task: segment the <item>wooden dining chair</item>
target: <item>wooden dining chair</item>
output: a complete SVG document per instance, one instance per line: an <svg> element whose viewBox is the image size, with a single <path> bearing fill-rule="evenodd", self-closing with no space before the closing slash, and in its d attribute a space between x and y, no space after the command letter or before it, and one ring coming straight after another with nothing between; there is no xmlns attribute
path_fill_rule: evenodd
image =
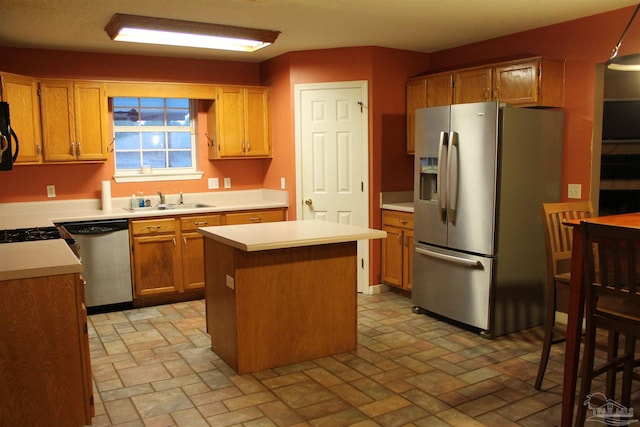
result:
<svg viewBox="0 0 640 427"><path fill-rule="evenodd" d="M635 359L635 343L640 334L640 229L590 223L586 222L581 224L584 232L584 265L585 311L586 326L581 389L578 402L577 425L583 425L585 418L593 379L604 373L608 374L606 397L615 401L616 372L622 370L622 383L619 403L629 409L634 366L638 364ZM609 332L609 350L606 362L596 368L594 366L597 327ZM624 348L622 354L618 354L618 336L624 337Z"/></svg>
<svg viewBox="0 0 640 427"><path fill-rule="evenodd" d="M566 341L566 329L557 325L556 320L556 311L567 313L568 293L570 278L571 261L573 238L573 227L563 224L568 220L578 220L593 216L593 208L590 201L580 201L578 202L552 203L543 203L541 209L543 220L547 260L546 312L543 345L538 372L534 386L536 390L540 390L550 355L551 345Z"/></svg>

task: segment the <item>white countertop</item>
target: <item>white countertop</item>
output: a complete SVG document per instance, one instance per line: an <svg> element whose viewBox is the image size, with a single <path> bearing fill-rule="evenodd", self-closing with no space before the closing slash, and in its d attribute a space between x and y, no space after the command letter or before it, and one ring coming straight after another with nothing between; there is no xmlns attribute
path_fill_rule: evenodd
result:
<svg viewBox="0 0 640 427"><path fill-rule="evenodd" d="M272 222L266 223L203 227L199 228L198 232L206 238L210 238L247 252L276 249L306 246L383 238L387 237L385 231L320 220L302 220L300 221Z"/></svg>
<svg viewBox="0 0 640 427"><path fill-rule="evenodd" d="M129 211L130 198L112 198L112 208L108 210L101 210L99 199L67 200L38 202L0 203L0 230L51 226L55 223L130 218L141 218L153 216L224 212L253 209L288 208L288 195L287 191L264 189L219 192L215 193L184 193L184 203L203 203L211 206L202 208L159 210ZM174 194L166 194L167 203L177 203L179 195ZM158 203L158 196L148 196L154 205Z"/></svg>
<svg viewBox="0 0 640 427"><path fill-rule="evenodd" d="M21 242L6 244L0 244L0 281L75 273L83 271L82 265L68 246L64 239Z"/></svg>
<svg viewBox="0 0 640 427"><path fill-rule="evenodd" d="M396 202L392 203L386 203L381 205L382 210L383 209L399 211L413 213L414 211L414 203L412 202Z"/></svg>

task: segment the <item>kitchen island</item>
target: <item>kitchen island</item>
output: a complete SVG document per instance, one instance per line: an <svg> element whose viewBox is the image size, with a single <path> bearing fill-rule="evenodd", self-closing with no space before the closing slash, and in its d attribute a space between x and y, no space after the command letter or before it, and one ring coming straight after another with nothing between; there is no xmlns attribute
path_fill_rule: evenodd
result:
<svg viewBox="0 0 640 427"><path fill-rule="evenodd" d="M205 238L205 291L208 333L211 337L211 349L239 374L252 372L354 350L357 344L357 240L384 238L387 233L378 230L318 220L207 227L198 230Z"/></svg>

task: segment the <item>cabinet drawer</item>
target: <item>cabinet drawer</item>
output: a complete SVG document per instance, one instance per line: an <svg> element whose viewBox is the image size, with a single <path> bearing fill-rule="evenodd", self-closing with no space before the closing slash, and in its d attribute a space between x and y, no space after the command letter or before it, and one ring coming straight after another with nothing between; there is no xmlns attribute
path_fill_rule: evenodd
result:
<svg viewBox="0 0 640 427"><path fill-rule="evenodd" d="M131 231L133 235L145 235L163 233L171 233L175 232L176 226L176 221L172 218L168 218L164 219L138 220L131 222Z"/></svg>
<svg viewBox="0 0 640 427"><path fill-rule="evenodd" d="M253 223L270 222L281 221L285 220L284 210L278 209L276 210L267 210L244 212L227 213L225 216L225 225L242 224Z"/></svg>
<svg viewBox="0 0 640 427"><path fill-rule="evenodd" d="M413 213L403 212L399 211L395 211L383 210L383 224L386 225L404 228L413 229L414 224L413 221Z"/></svg>
<svg viewBox="0 0 640 427"><path fill-rule="evenodd" d="M199 227L212 226L222 225L222 215L218 214L213 215L203 215L184 217L180 217L180 227L182 231L195 230Z"/></svg>

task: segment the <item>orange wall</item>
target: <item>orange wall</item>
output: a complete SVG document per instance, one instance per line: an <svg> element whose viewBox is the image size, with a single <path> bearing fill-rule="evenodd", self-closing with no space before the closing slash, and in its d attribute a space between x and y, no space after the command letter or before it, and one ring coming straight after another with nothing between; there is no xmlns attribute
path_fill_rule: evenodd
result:
<svg viewBox="0 0 640 427"><path fill-rule="evenodd" d="M214 83L256 85L260 84L258 64L234 62L118 55L8 48L0 47L0 57L5 58L0 66L2 71L39 77L79 79L133 80L199 83ZM46 184L56 185L57 200L84 198L100 198L101 180L112 180L114 163L111 157L107 162L90 164L42 165L18 165L11 171L1 173L0 202L12 202L50 200L46 196ZM199 153L198 162L204 174L204 179L166 182L125 183L117 184L112 181L112 193L114 197L129 196L139 191L155 195L158 189L170 195L179 192L208 192L206 178L219 177L221 184L224 177L231 177L232 190L261 187L270 160L207 160L204 119L199 121L198 138ZM204 111L199 111L199 116L204 115ZM222 189L210 191L226 191Z"/></svg>
<svg viewBox="0 0 640 427"><path fill-rule="evenodd" d="M262 83L272 87L272 104L274 108L273 135L274 158L265 175L265 185L269 187L275 186L281 176L285 176L290 190L290 201L289 218L294 219L298 216L295 202L295 169L294 84L364 80L368 81L369 98L367 111L369 120L369 180L370 226L381 229L381 213L379 207L379 192L413 189L413 156L406 155L405 86L407 78L425 69L428 63L428 54L375 47L358 47L315 51L293 52L265 62L261 65ZM375 284L381 283L380 266L381 243L376 240L371 243L370 283Z"/></svg>
<svg viewBox="0 0 640 427"><path fill-rule="evenodd" d="M635 7L630 7L619 10L482 42L434 53L430 57L433 69L454 67L464 64L484 62L492 58L505 57L527 53L555 58L565 59L565 137L563 157L563 167L562 194L566 201L567 183L577 183L582 185L582 200L590 199L591 183L591 146L594 115L594 101L596 81L596 64L607 62L611 50L618 40ZM636 21L627 34L619 54L622 55L640 52L640 25Z"/></svg>

